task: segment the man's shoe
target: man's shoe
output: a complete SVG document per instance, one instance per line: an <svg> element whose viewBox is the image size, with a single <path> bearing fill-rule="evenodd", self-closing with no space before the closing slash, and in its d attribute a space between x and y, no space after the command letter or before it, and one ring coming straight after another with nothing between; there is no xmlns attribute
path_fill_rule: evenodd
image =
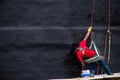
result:
<svg viewBox="0 0 120 80"><path fill-rule="evenodd" d="M90 77L94 77L94 74L91 74Z"/></svg>

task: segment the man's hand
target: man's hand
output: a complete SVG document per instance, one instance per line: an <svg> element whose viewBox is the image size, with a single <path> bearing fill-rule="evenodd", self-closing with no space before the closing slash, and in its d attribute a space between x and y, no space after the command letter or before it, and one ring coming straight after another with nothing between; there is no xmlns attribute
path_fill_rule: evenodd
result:
<svg viewBox="0 0 120 80"><path fill-rule="evenodd" d="M88 29L88 32L91 32L92 31L92 27L91 25Z"/></svg>
<svg viewBox="0 0 120 80"><path fill-rule="evenodd" d="M85 36L83 40L86 41L91 33L92 29L92 27L91 25L88 29L88 31Z"/></svg>

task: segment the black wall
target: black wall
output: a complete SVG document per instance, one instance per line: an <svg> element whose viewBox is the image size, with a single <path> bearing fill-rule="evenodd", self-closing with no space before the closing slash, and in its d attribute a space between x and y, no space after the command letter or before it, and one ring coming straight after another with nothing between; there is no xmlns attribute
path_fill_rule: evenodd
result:
<svg viewBox="0 0 120 80"><path fill-rule="evenodd" d="M64 78L79 77L80 75L80 65L78 61L76 59L75 55L71 54L70 51L74 44L79 43L88 27L90 24L92 8L93 0L0 0L0 80L39 80L55 78ZM120 13L119 9L120 5L119 6L120 2L119 0L111 0L111 33L112 31L111 38L111 59L109 65L113 73L114 72L119 72L120 70L120 66L119 62L120 58L120 49L119 51L120 43L120 36L119 38L120 32ZM95 37L96 43L101 52L104 52L105 37L107 29L108 21L108 4L107 0L99 0L101 1L96 0L95 8L95 12L93 25L93 29L95 33Z"/></svg>

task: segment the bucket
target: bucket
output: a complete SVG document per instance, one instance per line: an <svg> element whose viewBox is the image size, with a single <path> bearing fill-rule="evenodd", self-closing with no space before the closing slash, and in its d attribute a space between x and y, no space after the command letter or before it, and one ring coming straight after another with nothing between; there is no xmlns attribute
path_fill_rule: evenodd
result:
<svg viewBox="0 0 120 80"><path fill-rule="evenodd" d="M83 70L81 74L82 77L85 77L90 76L90 70Z"/></svg>

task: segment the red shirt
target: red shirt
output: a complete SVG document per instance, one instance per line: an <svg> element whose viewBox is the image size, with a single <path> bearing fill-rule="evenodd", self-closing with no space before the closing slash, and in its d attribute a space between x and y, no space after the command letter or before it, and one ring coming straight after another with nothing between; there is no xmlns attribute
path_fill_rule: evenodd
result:
<svg viewBox="0 0 120 80"><path fill-rule="evenodd" d="M88 47L86 44L86 40L85 42L84 40L80 42L79 45L80 48L87 48L89 49L84 50L84 54L85 52L84 56L83 53L79 50L77 50L77 56L80 62L82 62L82 57L85 56L86 58L90 58L94 56L96 53L96 52L90 49Z"/></svg>

